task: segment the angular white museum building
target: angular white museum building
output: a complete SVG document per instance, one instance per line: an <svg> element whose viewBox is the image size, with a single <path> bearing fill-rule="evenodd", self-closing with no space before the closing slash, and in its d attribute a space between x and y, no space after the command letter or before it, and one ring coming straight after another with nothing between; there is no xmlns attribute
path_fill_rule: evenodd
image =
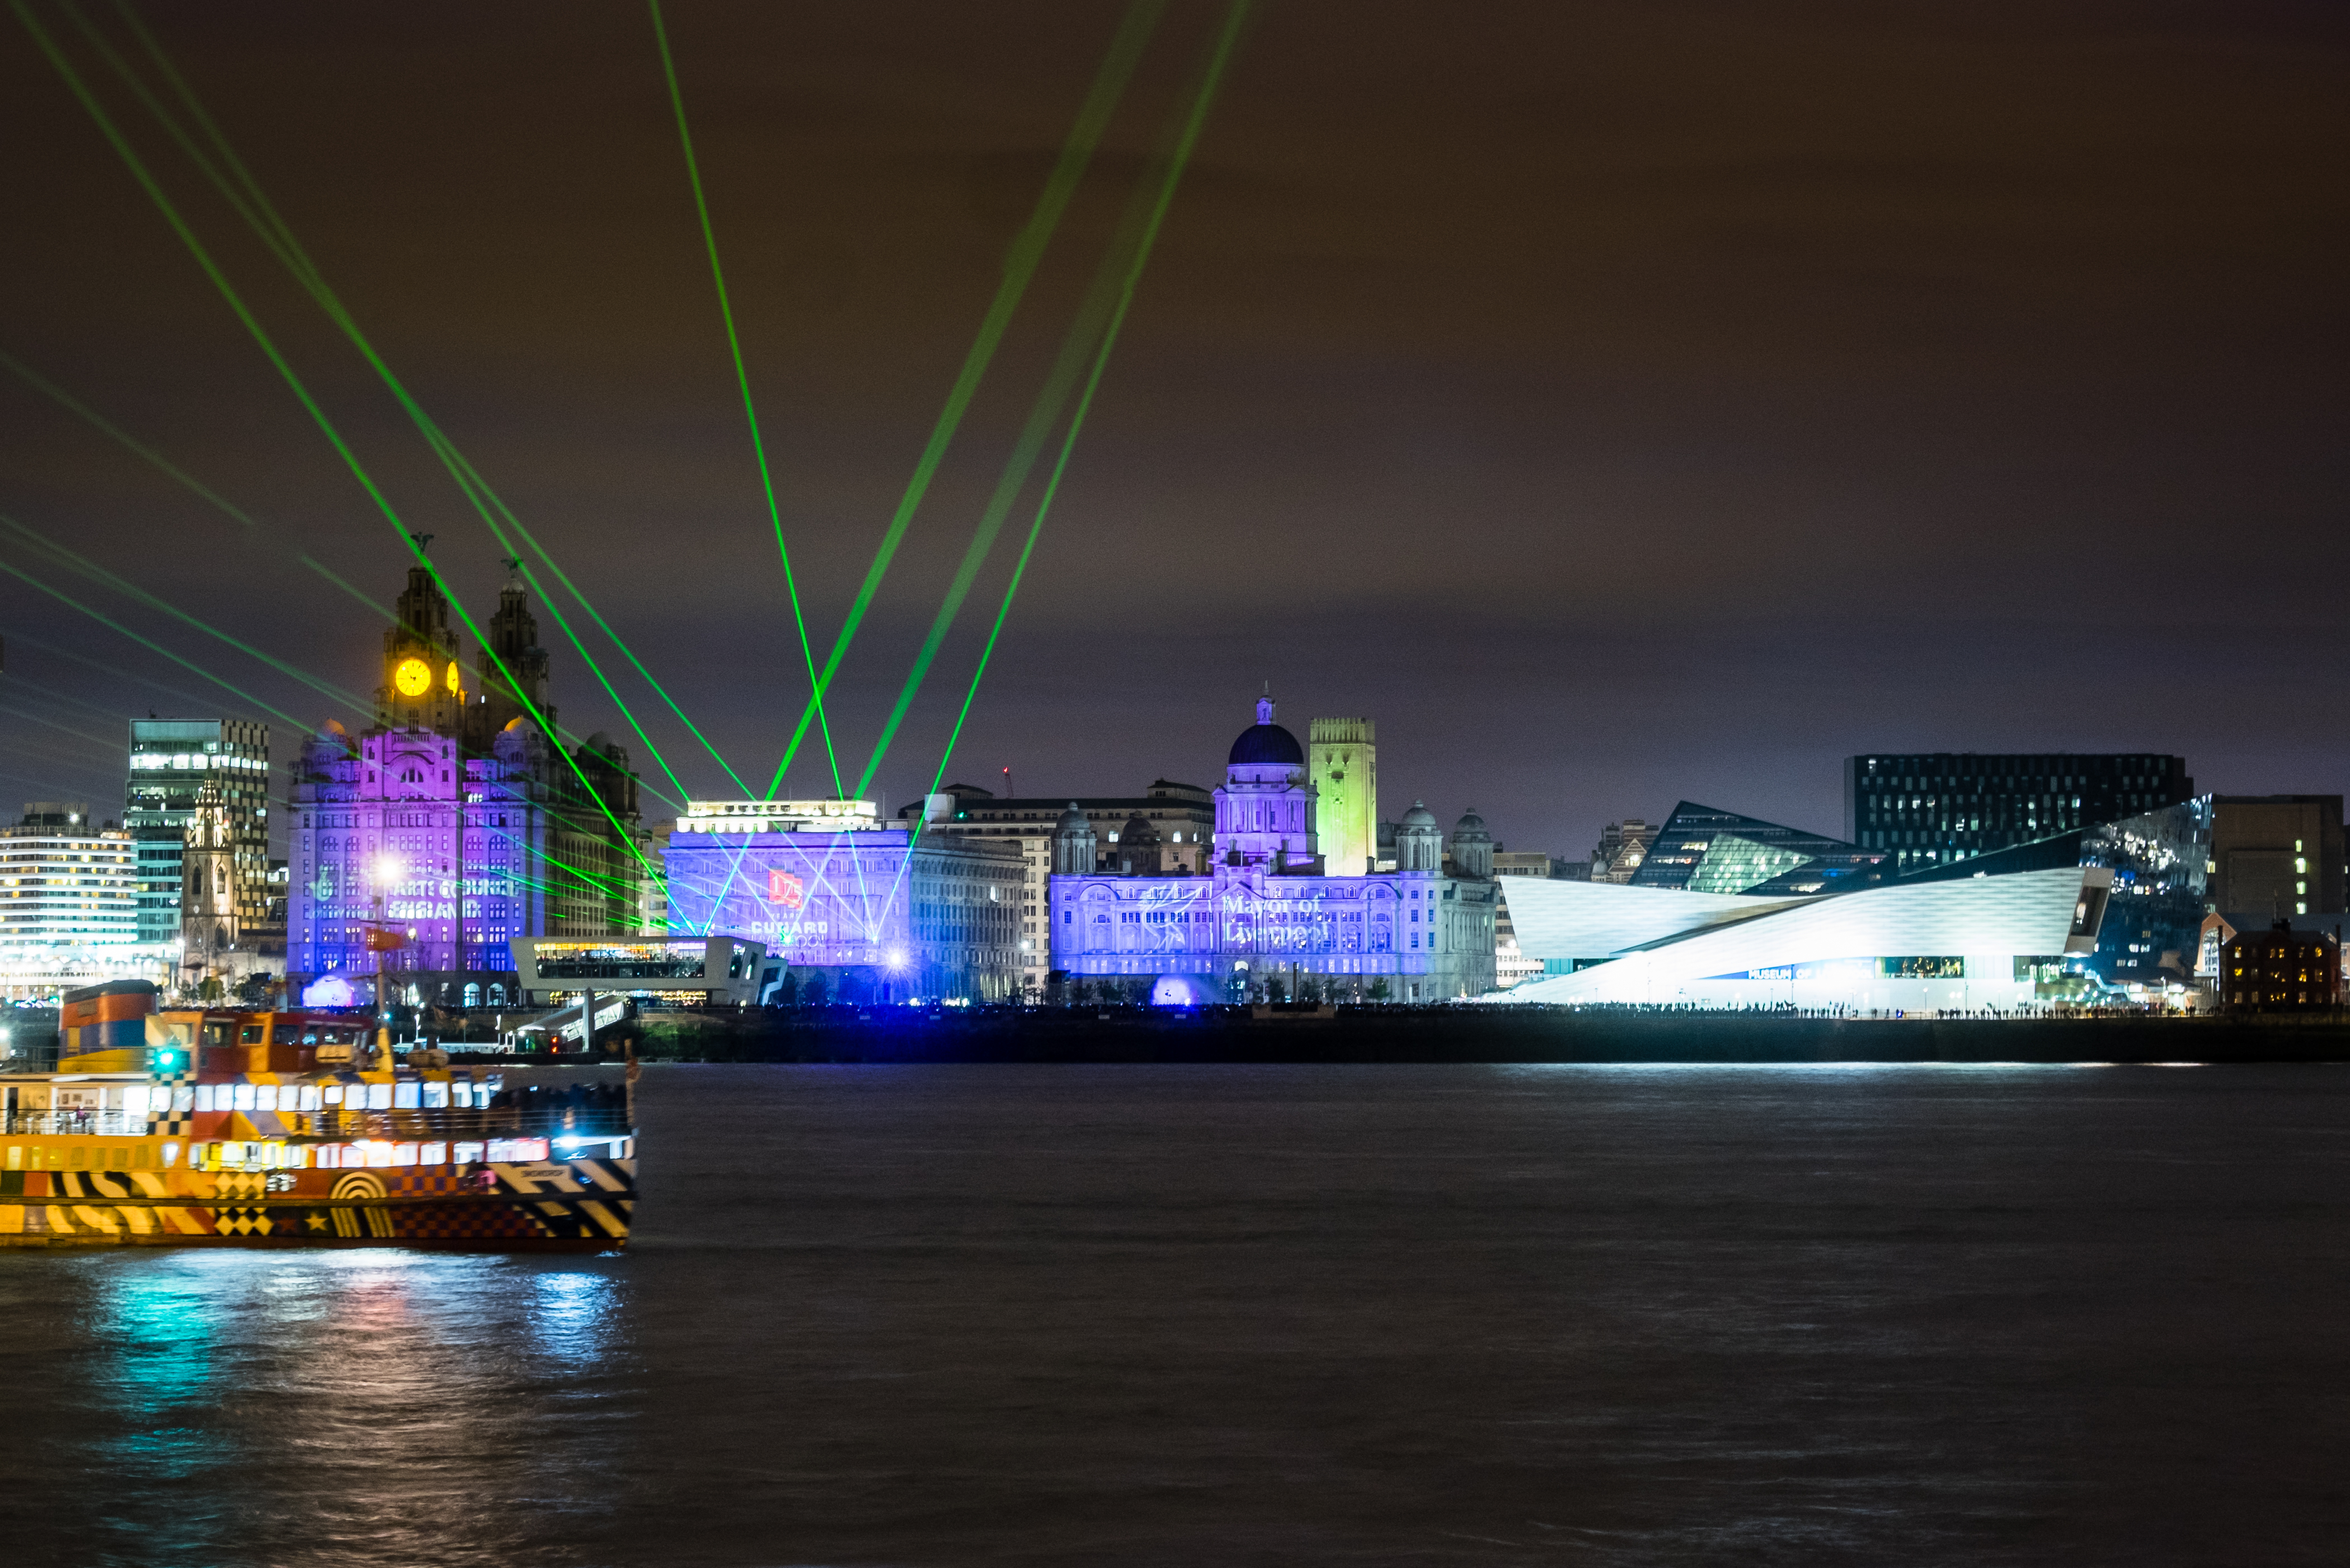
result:
<svg viewBox="0 0 2350 1568"><path fill-rule="evenodd" d="M2073 866L1943 880L1904 882L1824 897L1793 898L1705 893L1599 883L1513 878L1507 893L1520 948L1547 971L1499 998L1512 1002L1840 1009L1866 1012L2029 1009L2059 977L2068 955L2093 953L2115 879L2110 867Z"/></svg>

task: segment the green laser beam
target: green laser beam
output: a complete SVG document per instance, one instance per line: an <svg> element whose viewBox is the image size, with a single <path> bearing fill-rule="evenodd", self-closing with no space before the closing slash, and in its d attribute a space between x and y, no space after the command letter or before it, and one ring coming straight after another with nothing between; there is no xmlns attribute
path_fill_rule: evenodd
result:
<svg viewBox="0 0 2350 1568"><path fill-rule="evenodd" d="M828 689L879 589L1074 193L1165 8L1163 0L1138 0L1128 9L1096 76L1035 207L1008 248L998 286L847 613L765 794L772 798L797 753L823 693Z"/></svg>
<svg viewBox="0 0 2350 1568"><path fill-rule="evenodd" d="M541 848L535 852L536 859L577 879L573 885L534 877L518 871L508 870L515 881L540 892L577 897L583 892L596 898L633 897L636 890L632 884L619 882L564 861ZM490 836L528 849L527 841L494 826L484 828Z"/></svg>
<svg viewBox="0 0 2350 1568"><path fill-rule="evenodd" d="M580 590L494 491L480 479L469 461L452 446L451 454L481 484L484 491L520 537L529 544L541 561L588 613L601 630L727 775L748 795L749 789L733 767L598 611L584 592ZM656 751L656 758L668 773L668 765ZM552 597L542 593L542 598L552 604ZM649 737L645 743L653 750Z"/></svg>
<svg viewBox="0 0 2350 1568"><path fill-rule="evenodd" d="M377 600L310 556L302 554L297 560L389 624L400 625L400 618L393 609Z"/></svg>
<svg viewBox="0 0 2350 1568"><path fill-rule="evenodd" d="M0 559L0 572L5 572L110 628L233 693L252 707L277 717L299 731L307 727L300 721L228 681L66 594L5 561Z"/></svg>
<svg viewBox="0 0 2350 1568"><path fill-rule="evenodd" d="M319 563L306 556L299 559L339 589L368 607L388 624L395 626L401 624L396 613L370 598L362 591ZM575 746L584 743L584 738L577 732L558 726L556 732L557 740ZM639 785L655 797L682 811L686 808L683 800L672 799L650 784L643 784ZM648 750L653 750L657 761L660 760L659 752L648 742ZM628 711L623 703L622 710L626 714ZM570 628L565 626L567 636ZM563 624L558 616L558 626Z"/></svg>
<svg viewBox="0 0 2350 1568"><path fill-rule="evenodd" d="M987 501L953 576L888 715L857 787L860 795L870 785L1010 514L1079 383L1120 296L1122 280L1137 255L1144 254L1156 187L1147 182L1137 189L1070 325Z"/></svg>
<svg viewBox="0 0 2350 1568"><path fill-rule="evenodd" d="M695 206L712 269L713 282L764 493L787 587L796 634L811 684L811 693L837 794L841 791L839 768L823 705L824 689L817 681L811 644L774 486L773 477L714 236L714 231L682 101L681 90L658 0L648 0L649 11L673 110Z"/></svg>
<svg viewBox="0 0 2350 1568"><path fill-rule="evenodd" d="M101 704L29 679L19 672L0 671L0 680L22 690L24 693L98 717L111 722L120 722L126 718L120 708Z"/></svg>
<svg viewBox="0 0 2350 1568"><path fill-rule="evenodd" d="M168 460L161 452L136 439L13 356L0 350L0 365L55 403L70 411L246 527L258 532L261 525L246 513Z"/></svg>
<svg viewBox="0 0 2350 1568"><path fill-rule="evenodd" d="M369 712L371 703L350 690L312 675L247 643L173 606L107 568L60 544L13 516L0 513L0 524L28 539L80 575L217 639L357 712Z"/></svg>
<svg viewBox="0 0 2350 1568"><path fill-rule="evenodd" d="M0 712L59 732L69 736L98 745L111 753L123 743L119 738L101 737L29 711L0 704Z"/></svg>
<svg viewBox="0 0 2350 1568"><path fill-rule="evenodd" d="M731 777L734 772L649 670L464 454L419 404L373 347L202 102L126 0L117 0L119 11L234 178L234 185L93 26L68 6L90 40L166 131L369 363L413 423L505 553L515 547L486 508L492 505L589 614L607 636ZM676 776L658 746L630 718L631 723L664 773ZM608 691L612 688L591 652L575 638L580 656ZM542 592L548 609L561 621L560 606Z"/></svg>
<svg viewBox="0 0 2350 1568"><path fill-rule="evenodd" d="M9 773L0 773L0 777L36 789L46 791L54 791L58 787L57 780L37 778ZM87 763L68 763L68 766L80 768L91 765Z"/></svg>
<svg viewBox="0 0 2350 1568"><path fill-rule="evenodd" d="M10 7L97 125L266 357L417 562L433 578L464 623L510 682L518 701L543 732L555 733L464 606L429 558L387 497L254 315L101 105L23 0L9 0ZM554 748L573 771L588 798L612 824L615 831L641 863L643 859L627 828L605 803L574 756L557 742ZM300 725L288 715L287 723Z"/></svg>
<svg viewBox="0 0 2350 1568"><path fill-rule="evenodd" d="M144 675L127 670L19 630L12 629L7 635L10 640L88 668L106 675L161 692L199 711L210 708L213 703L212 699L185 691Z"/></svg>
<svg viewBox="0 0 2350 1568"><path fill-rule="evenodd" d="M681 796L689 793L647 736L633 712L598 666L588 660L591 670L632 730L652 753ZM556 618L559 629L586 659L585 649L567 619L556 610ZM554 598L545 593L525 564L519 568L528 585L553 608ZM674 803L681 812L685 808L681 800Z"/></svg>
<svg viewBox="0 0 2350 1568"><path fill-rule="evenodd" d="M1163 180L1145 232L1123 280L1118 304L1102 338L1062 442L940 762L930 793L935 793L941 782L1053 504L1130 306L1143 268L1237 44L1250 8L1249 0L1233 0ZM921 824L918 816L913 836L919 837Z"/></svg>
<svg viewBox="0 0 2350 1568"><path fill-rule="evenodd" d="M253 516L72 395L18 359L0 350L0 363L36 389L232 518L258 534L278 535L282 533L256 521ZM398 622L392 611L333 575L308 555L296 555L296 561L358 599L384 620Z"/></svg>

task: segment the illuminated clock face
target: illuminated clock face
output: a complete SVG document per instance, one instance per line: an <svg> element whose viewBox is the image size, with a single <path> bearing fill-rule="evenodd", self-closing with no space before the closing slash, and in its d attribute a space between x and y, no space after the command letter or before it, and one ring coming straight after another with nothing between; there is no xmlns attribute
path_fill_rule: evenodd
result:
<svg viewBox="0 0 2350 1568"><path fill-rule="evenodd" d="M397 689L402 695L411 698L421 697L432 687L432 674L428 664L421 659L410 658L401 661L395 670L394 680Z"/></svg>

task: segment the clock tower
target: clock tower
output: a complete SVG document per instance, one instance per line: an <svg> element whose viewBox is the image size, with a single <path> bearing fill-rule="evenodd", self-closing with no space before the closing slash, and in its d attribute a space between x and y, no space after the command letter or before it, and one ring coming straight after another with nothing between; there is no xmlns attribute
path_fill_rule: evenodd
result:
<svg viewBox="0 0 2350 1568"><path fill-rule="evenodd" d="M467 700L465 677L454 632L451 629L449 603L429 569L420 565L410 569L407 587L397 602L397 623L384 633L383 682L376 693L376 723L383 728L421 730L454 736Z"/></svg>

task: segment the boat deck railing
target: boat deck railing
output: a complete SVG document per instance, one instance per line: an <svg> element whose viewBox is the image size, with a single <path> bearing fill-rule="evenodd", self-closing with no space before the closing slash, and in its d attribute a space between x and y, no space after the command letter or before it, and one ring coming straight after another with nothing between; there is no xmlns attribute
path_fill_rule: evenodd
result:
<svg viewBox="0 0 2350 1568"><path fill-rule="evenodd" d="M0 1117L0 1135L42 1136L145 1136L149 1130L149 1117L143 1113L131 1113L118 1109L68 1109L47 1112L23 1112Z"/></svg>
<svg viewBox="0 0 2350 1568"><path fill-rule="evenodd" d="M316 1111L278 1113L276 1119L290 1136L344 1140L395 1140L550 1137L569 1131L589 1136L627 1137L630 1132L625 1112L619 1107L539 1109L492 1106L374 1110L328 1108ZM0 1117L0 1136L150 1136L156 1124L147 1114L108 1109L25 1112Z"/></svg>
<svg viewBox="0 0 2350 1568"><path fill-rule="evenodd" d="M566 1131L598 1136L623 1137L630 1133L625 1111L619 1106L554 1109L522 1109L510 1106L381 1109L326 1108L315 1111L279 1112L279 1120L296 1136L342 1139L474 1138L553 1136Z"/></svg>

